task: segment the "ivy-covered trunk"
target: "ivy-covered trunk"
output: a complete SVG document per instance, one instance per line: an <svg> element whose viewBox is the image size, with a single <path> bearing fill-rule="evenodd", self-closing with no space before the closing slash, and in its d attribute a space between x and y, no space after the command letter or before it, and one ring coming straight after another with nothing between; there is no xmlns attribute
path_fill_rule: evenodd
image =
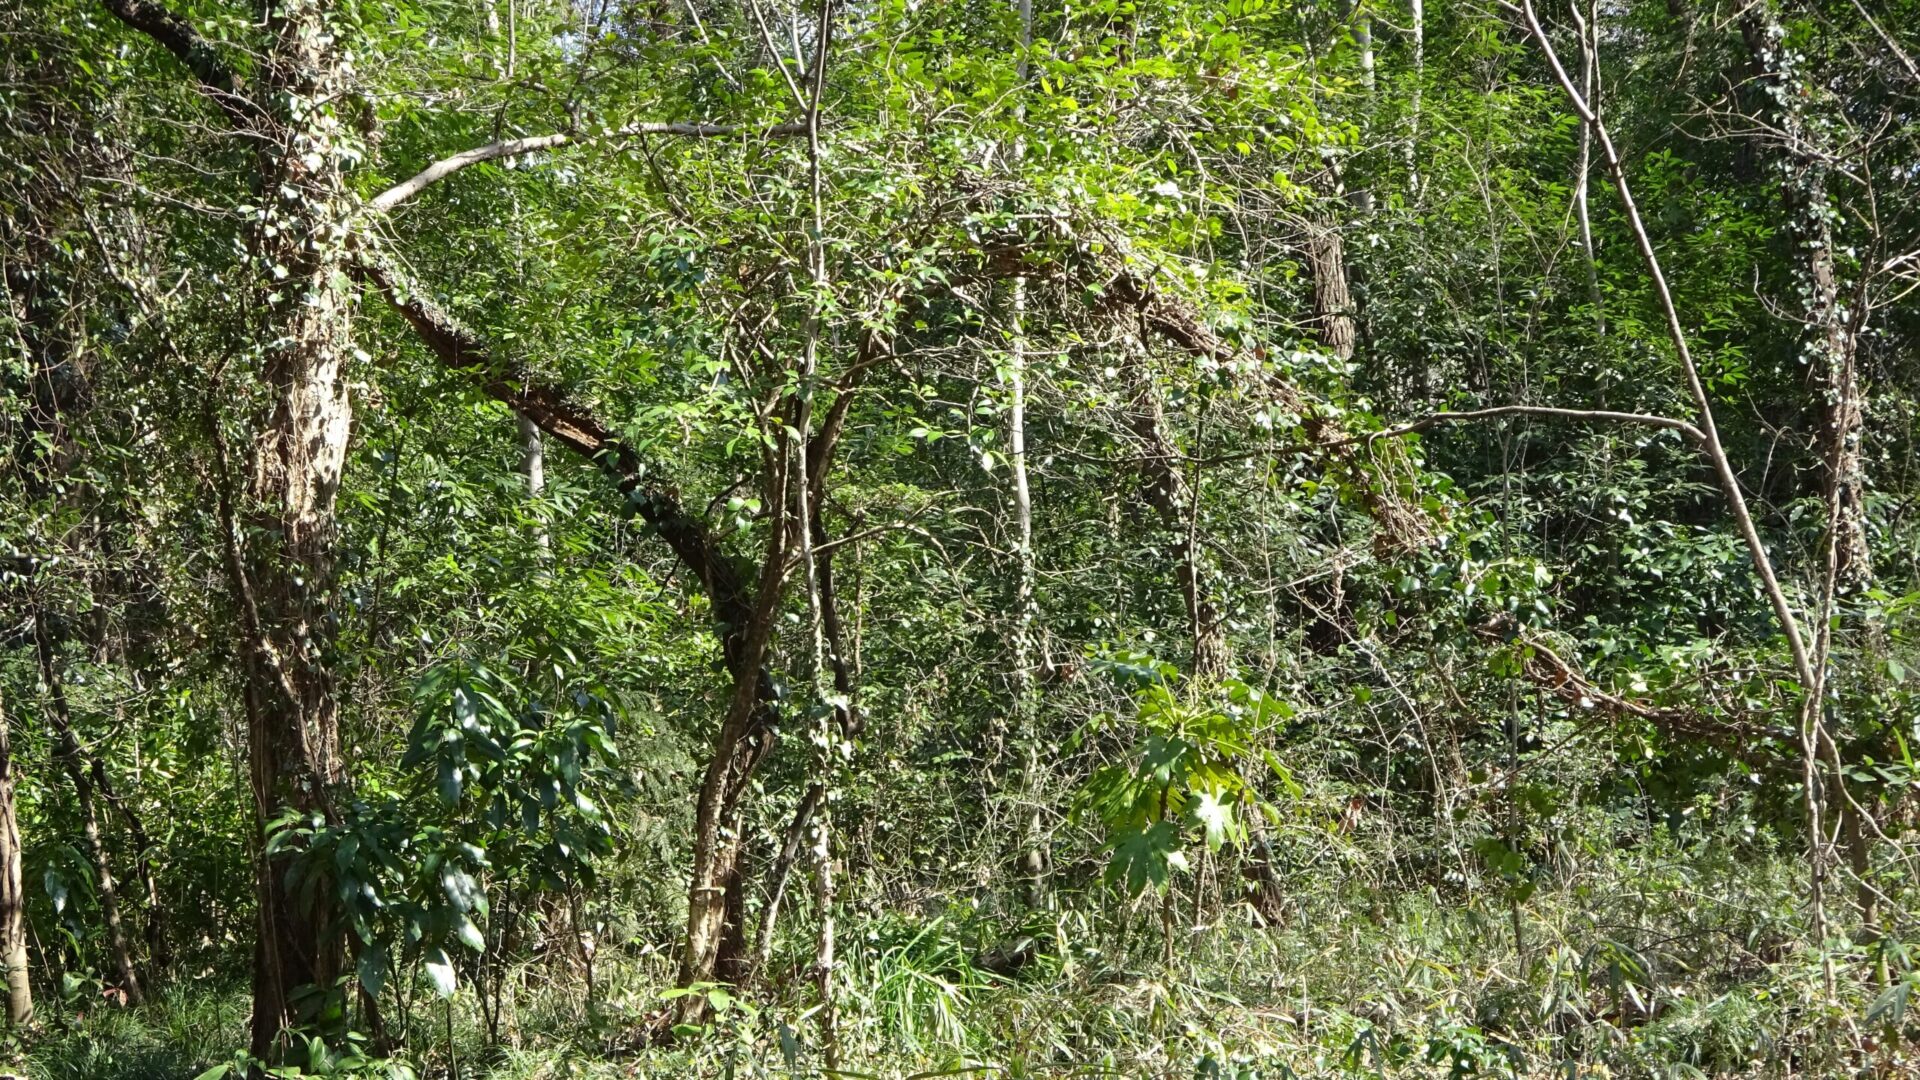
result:
<svg viewBox="0 0 1920 1080"><path fill-rule="evenodd" d="M335 793L343 783L333 671L335 498L345 459L351 416L343 367L351 351L351 290L345 271L347 224L352 208L343 173L355 147L336 110L349 99L349 61L335 39L324 0L284 0L268 13L273 42L264 73L260 183L261 221L251 237L258 305L265 420L254 432L245 521L255 543L229 565L245 635L251 783L262 828L289 817L332 819ZM271 1059L284 1029L310 1019L299 1006L303 986L329 991L342 966L344 939L323 887L292 888L288 880L290 852L263 856L256 865L257 918L252 1045L255 1056Z"/></svg>

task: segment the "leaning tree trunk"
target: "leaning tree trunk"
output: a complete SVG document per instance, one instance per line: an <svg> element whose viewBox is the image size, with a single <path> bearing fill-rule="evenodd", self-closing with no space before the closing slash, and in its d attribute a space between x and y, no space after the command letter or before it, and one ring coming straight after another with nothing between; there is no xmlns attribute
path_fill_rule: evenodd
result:
<svg viewBox="0 0 1920 1080"><path fill-rule="evenodd" d="M36 603L33 616L33 631L40 674L50 702L49 716L54 732L56 752L74 787L88 858L93 862L96 876L96 889L108 942L127 1003L140 1004L144 996L121 916L118 891L100 824L93 780L87 767L86 756L73 729L70 709L53 644L43 613Z"/></svg>
<svg viewBox="0 0 1920 1080"><path fill-rule="evenodd" d="M246 515L261 542L228 560L244 632L251 783L261 826L289 815L332 820L333 794L344 782L332 672L334 504L346 454L351 416L343 365L351 351L351 302L343 237L352 206L344 175L350 129L333 110L350 89L327 6L318 0L283 0L269 18L275 44L264 65L265 95L276 111L260 120L263 221L253 238L251 254L257 274L268 413L253 440ZM274 1059L282 1033L302 1020L294 1005L297 989L311 985L331 992L345 952L342 926L325 900L303 902L300 897L328 897L331 889L289 887L290 852L256 861L257 925L251 1046L256 1057Z"/></svg>
<svg viewBox="0 0 1920 1080"><path fill-rule="evenodd" d="M753 771L768 748L770 682L764 662L789 563L795 550L790 515L781 513L773 523L753 604L734 602L725 606L745 614L744 623L728 627L725 644L726 660L733 677L733 690L697 796L689 884L688 913L680 973L680 986L713 981L725 953L728 968L744 962L744 936L736 923L729 932L728 909L741 907L728 902L729 894L741 888L739 872L741 849L741 800ZM766 506L786 506L786 452L782 450L768 480ZM684 1000L698 1008L697 995Z"/></svg>
<svg viewBox="0 0 1920 1080"><path fill-rule="evenodd" d="M33 1023L34 1013L27 956L21 845L15 809L13 764L11 755L10 726L4 708L4 702L0 702L0 969L4 969L6 1025L9 1032L21 1032Z"/></svg>

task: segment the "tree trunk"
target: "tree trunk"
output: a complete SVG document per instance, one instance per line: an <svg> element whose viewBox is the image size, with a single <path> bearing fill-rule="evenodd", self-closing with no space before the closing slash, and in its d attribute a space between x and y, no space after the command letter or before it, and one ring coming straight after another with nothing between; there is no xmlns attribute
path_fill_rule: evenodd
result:
<svg viewBox="0 0 1920 1080"><path fill-rule="evenodd" d="M0 700L0 968L4 973L6 999L5 1016L8 1032L19 1033L33 1025L34 1013L28 965L21 844L15 809L13 764L11 755L10 722Z"/></svg>
<svg viewBox="0 0 1920 1080"><path fill-rule="evenodd" d="M74 787L81 818L85 847L96 872L96 890L112 957L126 1001L138 1005L144 997L121 916L118 892L107 850L100 827L93 780L87 767L85 754L74 731L61 673L43 611L36 603L33 616L33 629L40 674L50 702L49 717L53 728L56 752Z"/></svg>
<svg viewBox="0 0 1920 1080"><path fill-rule="evenodd" d="M91 756L88 763L90 775L99 794L118 813L126 827L128 839L135 852L135 869L147 898L148 906L145 938L148 946L149 976L169 966L169 921L166 907L162 900L157 877L153 867L153 854L157 849L139 814L125 798L114 789L99 756Z"/></svg>
<svg viewBox="0 0 1920 1080"><path fill-rule="evenodd" d="M521 470L527 482L529 495L538 500L544 490L544 445L541 430L535 422L523 414L517 414L517 428L522 448ZM551 538L548 528L543 524L537 527L536 538L538 544L543 551L551 547Z"/></svg>
<svg viewBox="0 0 1920 1080"><path fill-rule="evenodd" d="M755 768L770 745L772 681L764 669L764 661L792 547L787 515L781 514L773 528L751 617L739 634L728 631L728 661L734 675L733 692L698 792L689 883L688 914L679 982L682 987L715 980L727 931L728 890L737 888L740 847L740 799ZM785 506L784 467L772 485L766 505Z"/></svg>
<svg viewBox="0 0 1920 1080"><path fill-rule="evenodd" d="M782 845L767 879L767 899L762 910L759 931L755 941L753 958L747 972L747 980L763 977L766 965L770 958L777 926L792 873L810 830L812 818L824 798L825 786L814 782L804 793L784 835Z"/></svg>
<svg viewBox="0 0 1920 1080"><path fill-rule="evenodd" d="M286 817L334 820L333 795L344 783L333 675L334 506L352 423L344 365L351 352L351 303L343 242L353 202L344 177L350 127L332 111L352 90L323 0L282 0L268 17L275 44L265 63L265 100L286 111L262 123L261 184L265 219L253 238L264 361L271 410L252 447L249 517L260 543L247 557L228 560L248 642L245 650L251 784L261 827ZM256 887L258 905L252 1031L254 1056L271 1061L284 1031L304 1020L295 992L310 985L331 993L344 956L343 929L327 901L302 902L301 897L330 897L328 884L296 891L287 885L291 851L257 862Z"/></svg>
<svg viewBox="0 0 1920 1080"><path fill-rule="evenodd" d="M1308 225L1307 252L1313 291L1313 318L1316 331L1327 350L1343 361L1352 359L1357 341L1357 334L1348 282L1342 237L1334 223L1314 222Z"/></svg>
<svg viewBox="0 0 1920 1080"><path fill-rule="evenodd" d="M1171 550L1187 616L1192 647L1192 674L1203 679L1219 677L1231 670L1232 660L1224 619L1216 606L1207 579L1197 531L1197 502L1181 469L1181 455L1167 432L1161 401L1151 375L1143 369L1130 420L1136 437L1143 443L1142 465L1145 476L1143 495L1160 517L1163 526L1176 535Z"/></svg>
<svg viewBox="0 0 1920 1080"><path fill-rule="evenodd" d="M1410 201L1417 200L1421 194L1422 184L1419 162L1419 148L1424 88L1424 59L1425 33L1424 0L1409 0L1411 71L1408 113L1408 132L1405 154Z"/></svg>
<svg viewBox="0 0 1920 1080"><path fill-rule="evenodd" d="M1767 125L1780 145L1778 160L1796 252L1804 253L1805 263L1797 268L1796 285L1802 300L1810 383L1820 399L1819 447L1822 465L1823 500L1828 509L1826 607L1831 611L1840 598L1859 594L1872 584L1873 571L1864 498L1866 478L1862 455L1865 403L1857 372L1857 347L1866 305L1848 303L1836 261L1834 223L1841 218L1830 196L1829 149L1815 110L1821 92L1792 69L1797 59L1780 45L1787 33L1769 4L1755 4L1741 18L1741 31L1753 63ZM1868 876L1872 865L1870 832L1860 820L1865 808L1845 798L1833 808L1856 882L1856 901L1865 935L1878 934L1879 896ZM1837 618L1818 619L1814 663L1827 678L1834 630L1868 631L1863 646L1877 652L1871 626L1863 626L1857 610L1841 606ZM1846 784L1835 759L1834 788ZM1880 746L1874 756L1890 753L1891 747Z"/></svg>
<svg viewBox="0 0 1920 1080"><path fill-rule="evenodd" d="M742 984L761 976L771 953L777 924L794 868L810 834L814 815L826 802L827 790L824 778L818 778L807 787L783 836L782 845L767 879L767 895L751 960L742 974ZM835 551L828 549L816 555L818 605L826 659L831 669L834 689L844 703L835 707L840 739L850 741L857 737L865 719L855 700L854 658L850 655L845 624L838 606L834 570ZM830 542L819 507L824 489L824 455L831 452L831 440L818 440L810 451L809 474L816 493L809 501L813 546L818 551Z"/></svg>

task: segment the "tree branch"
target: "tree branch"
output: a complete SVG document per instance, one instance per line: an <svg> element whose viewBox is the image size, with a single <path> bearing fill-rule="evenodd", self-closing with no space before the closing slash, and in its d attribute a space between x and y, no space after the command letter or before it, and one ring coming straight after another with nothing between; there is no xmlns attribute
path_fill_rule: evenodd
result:
<svg viewBox="0 0 1920 1080"><path fill-rule="evenodd" d="M644 483L644 469L638 455L588 408L517 361L496 356L485 341L461 325L428 298L407 287L399 272L376 256L364 253L353 265L354 276L373 287L410 326L444 367L474 376L477 388L523 415L564 446L601 466L640 516L649 523L705 588L725 638L748 623L752 610L751 592L734 561L724 552L702 521L685 511L670 488Z"/></svg>
<svg viewBox="0 0 1920 1080"><path fill-rule="evenodd" d="M1523 0L1518 8L1504 0L1498 0L1503 8L1520 13L1573 109L1592 132L1610 176L1665 319L1666 328L1698 413L1699 446L1714 468L1724 496L1785 639L1804 693L1817 696L1819 684L1797 617L1778 580L1772 560L1754 524L1737 477L1720 440L1709 396L1697 368L1664 270L1631 191L1626 171L1606 124L1580 93L1567 73L1533 7L1532 0Z"/></svg>
<svg viewBox="0 0 1920 1080"><path fill-rule="evenodd" d="M740 134L756 133L768 136L792 136L806 134L806 124L784 124L761 128L743 126L681 123L637 122L599 136L581 136L567 132L498 141L466 150L435 162L408 179L391 187L367 202L370 209L384 212L411 198L432 184L472 165L498 159L571 144L623 140L654 134L698 138L722 138ZM116 0L120 2L140 2L136 0Z"/></svg>
<svg viewBox="0 0 1920 1080"><path fill-rule="evenodd" d="M218 53L216 46L185 19L154 0L102 0L105 7L123 23L154 40L184 64L195 76L203 93L215 102L238 127L250 127L260 114L259 107L247 96L244 80Z"/></svg>
<svg viewBox="0 0 1920 1080"><path fill-rule="evenodd" d="M1442 424L1469 422L1513 416L1537 416L1576 421L1594 421L1654 427L1678 432L1697 445L1704 443L1705 434L1692 423L1679 419L1648 414L1599 410L1588 410L1538 406L1511 405L1468 411L1435 413L1413 422L1344 440L1342 444L1373 441L1425 431Z"/></svg>

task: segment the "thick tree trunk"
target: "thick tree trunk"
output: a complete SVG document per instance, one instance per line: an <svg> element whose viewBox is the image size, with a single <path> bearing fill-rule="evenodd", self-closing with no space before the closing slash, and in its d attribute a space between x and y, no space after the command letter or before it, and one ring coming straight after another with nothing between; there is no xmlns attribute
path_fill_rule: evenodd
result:
<svg viewBox="0 0 1920 1080"><path fill-rule="evenodd" d="M34 1013L28 963L21 842L15 809L13 763L11 753L10 724L4 708L4 702L0 702L0 972L4 973L5 995L5 1018L8 1032L18 1033L33 1025Z"/></svg>
<svg viewBox="0 0 1920 1080"><path fill-rule="evenodd" d="M265 63L266 99L286 111L262 124L261 183L265 220L253 239L266 380L270 412L253 445L248 514L261 543L245 557L230 560L246 641L251 784L261 827L286 816L333 819L333 794L344 782L332 670L334 506L352 422L344 366L351 351L351 303L343 243L352 206L344 175L349 128L331 111L351 90L326 4L316 0L282 0L269 15L275 44ZM331 992L344 955L343 929L325 899L307 905L298 897L328 897L330 888L291 889L286 879L292 852L258 862L256 884L258 906L252 1045L256 1057L273 1059L283 1032L305 1019L296 1005L297 991L310 985Z"/></svg>
<svg viewBox="0 0 1920 1080"><path fill-rule="evenodd" d="M144 996L121 915L117 885L100 826L93 779L87 766L87 757L75 733L58 660L43 612L35 605L33 630L40 673L50 704L48 715L53 728L56 752L73 785L81 818L83 838L89 859L93 862L96 876L96 890L108 943L126 1002L140 1004Z"/></svg>

